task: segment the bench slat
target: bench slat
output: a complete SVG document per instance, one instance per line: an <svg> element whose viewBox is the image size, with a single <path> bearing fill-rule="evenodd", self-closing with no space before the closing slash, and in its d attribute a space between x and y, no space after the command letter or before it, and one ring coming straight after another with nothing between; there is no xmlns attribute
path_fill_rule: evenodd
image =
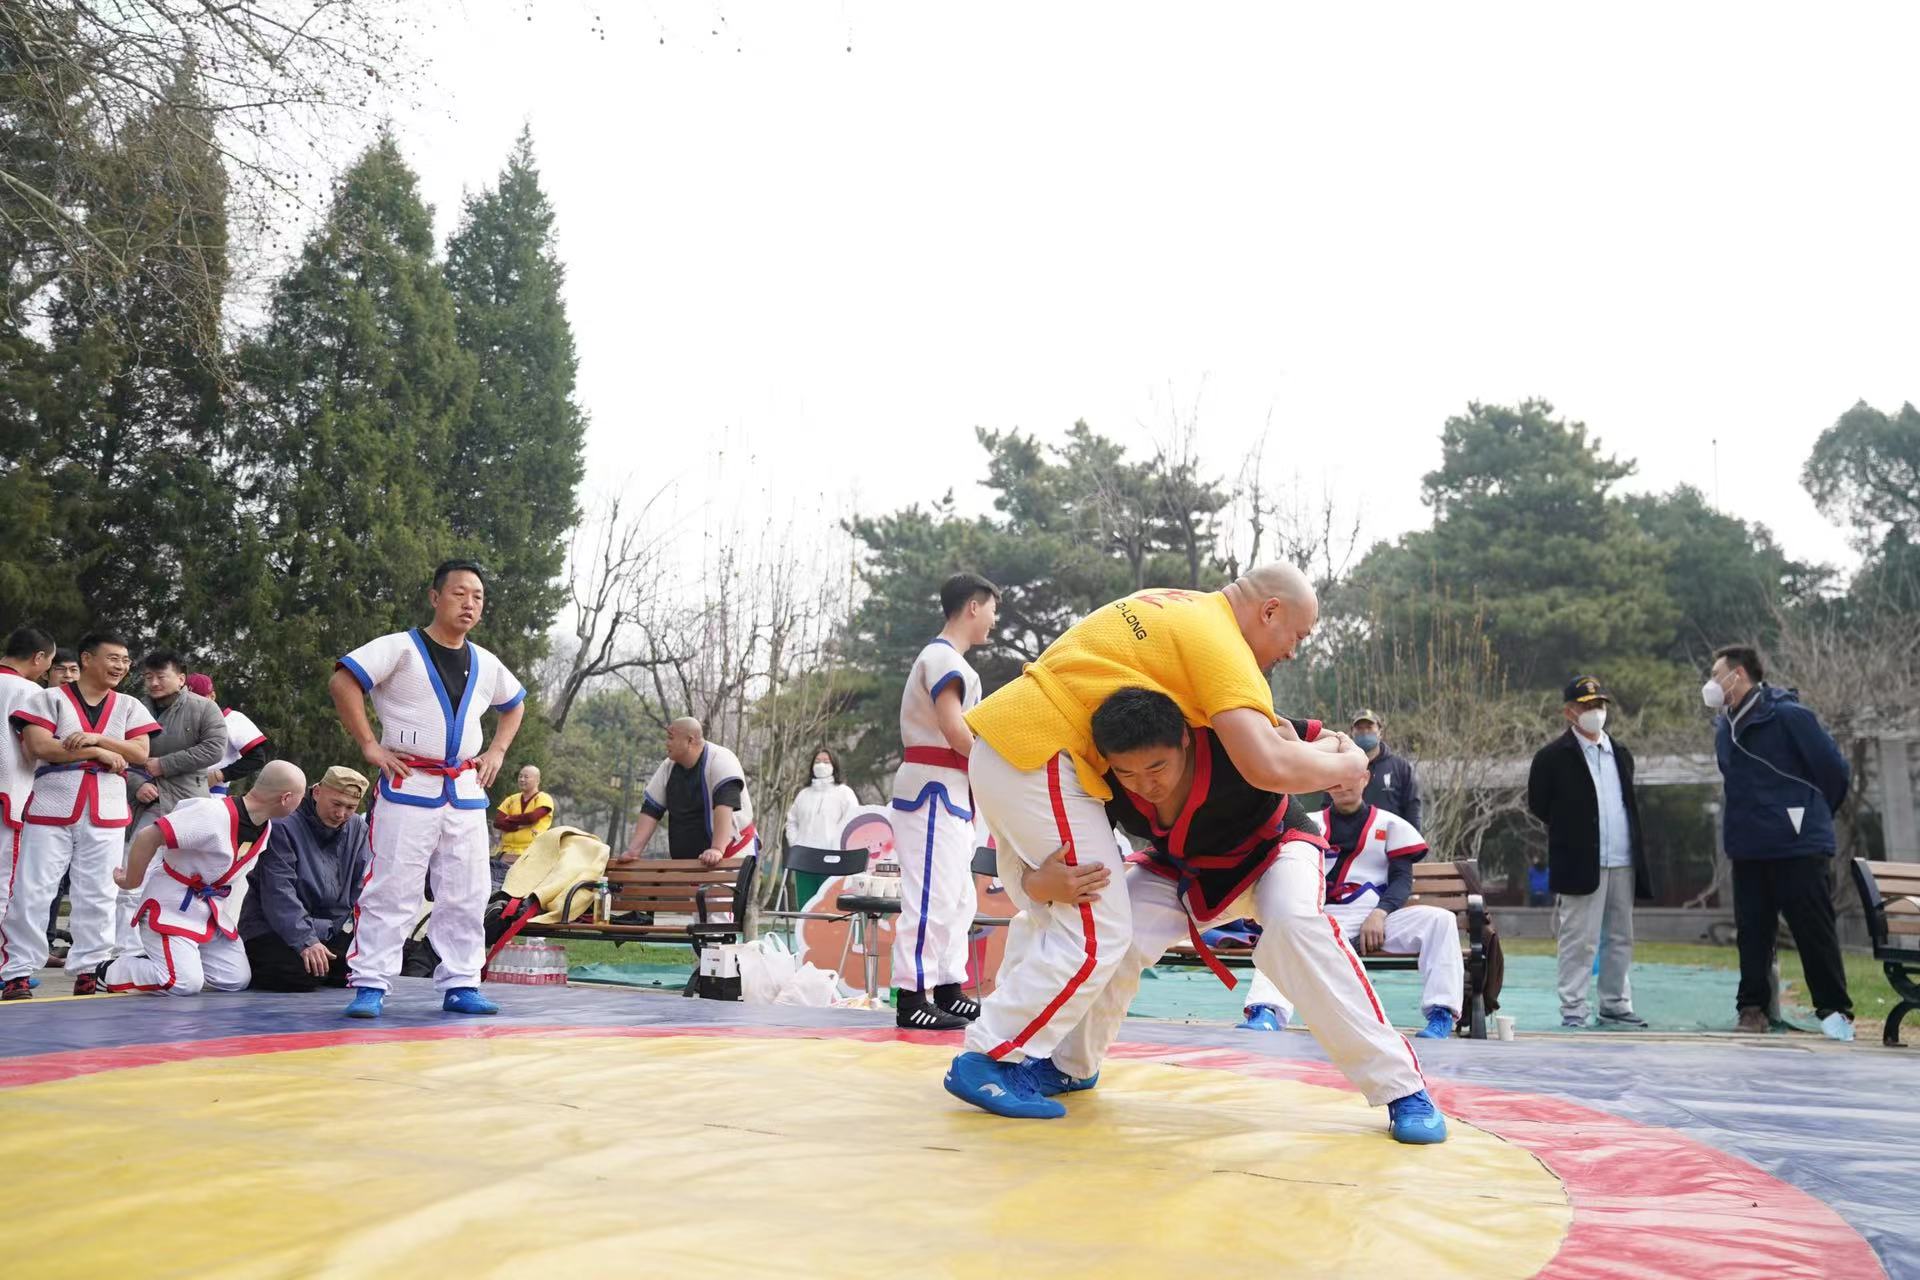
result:
<svg viewBox="0 0 1920 1280"><path fill-rule="evenodd" d="M1920 894L1920 873L1903 877L1877 877L1875 883L1882 896L1886 898L1906 897Z"/></svg>

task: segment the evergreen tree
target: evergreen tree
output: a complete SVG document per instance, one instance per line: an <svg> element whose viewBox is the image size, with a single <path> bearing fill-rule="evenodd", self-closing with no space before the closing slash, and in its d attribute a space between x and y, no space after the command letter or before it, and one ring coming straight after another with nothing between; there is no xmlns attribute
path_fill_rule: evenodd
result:
<svg viewBox="0 0 1920 1280"><path fill-rule="evenodd" d="M240 356L249 403L235 468L245 496L248 533L227 566L233 626L215 666L285 753L310 765L332 760L344 747L325 687L337 657L375 636L424 622L429 574L452 545L440 487L459 430L469 412L474 363L456 342L453 303L432 253L431 214L393 140L383 136L340 178L330 210L274 293L267 331ZM492 611L475 639L492 647Z"/></svg>
<svg viewBox="0 0 1920 1280"><path fill-rule="evenodd" d="M539 183L529 132L523 130L496 187L467 199L462 225L448 243L446 270L460 343L477 363L471 410L458 424L444 459L442 491L454 547L488 565L491 581L487 613L490 642L511 668L524 674L545 651L547 634L564 594L559 584L568 534L578 519L574 496L582 474L583 416L574 400L577 357L561 294L565 275L554 246L552 209Z"/></svg>
<svg viewBox="0 0 1920 1280"><path fill-rule="evenodd" d="M213 124L188 65L181 68L168 99L120 133L96 170L101 177L90 222L105 239L146 245L142 254L119 270L76 272L61 281L51 312L51 347L44 360L52 391L40 423L49 484L59 513L55 560L42 570L71 582L70 612L50 619L67 638L93 624L114 624L138 647L160 640L188 647L217 624L203 570L231 544L232 492L220 477L222 411L220 316L227 277L226 176L212 141ZM120 225L172 227L167 238L122 232Z"/></svg>
<svg viewBox="0 0 1920 1280"><path fill-rule="evenodd" d="M1602 669L1618 684L1612 663L1647 662L1671 643L1680 618L1666 587L1666 554L1635 522L1609 490L1633 471L1632 463L1604 455L1583 424L1565 422L1545 401L1529 400L1514 408L1476 404L1444 424L1442 466L1424 478L1424 499L1434 512L1433 527L1372 550L1357 570L1339 611L1408 638L1435 634L1426 613L1439 609L1462 621L1484 617L1485 630L1507 672L1526 687L1556 687L1577 670Z"/></svg>

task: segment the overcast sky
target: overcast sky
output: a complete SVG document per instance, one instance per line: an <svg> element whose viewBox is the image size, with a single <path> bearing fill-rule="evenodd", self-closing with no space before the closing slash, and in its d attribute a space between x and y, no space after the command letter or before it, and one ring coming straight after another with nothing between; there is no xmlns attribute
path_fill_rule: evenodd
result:
<svg viewBox="0 0 1920 1280"><path fill-rule="evenodd" d="M1920 394L1920 172L1912 95L1920 6L1391 6L740 4L467 1L430 32L432 102L395 123L446 235L465 189L491 182L523 121L531 124L567 267L593 485L684 477L684 488L822 513L886 510L955 489L967 509L983 508L975 425L1060 434L1077 418L1141 447L1194 414L1209 461L1229 476L1270 419L1269 475L1335 489L1363 511L1369 539L1426 525L1419 478L1438 463L1440 425L1469 402L1543 396L1640 466L1631 488L1698 484L1726 510L1768 524L1795 556L1847 562L1846 539L1815 512L1797 477L1815 436L1858 398L1890 410Z"/></svg>

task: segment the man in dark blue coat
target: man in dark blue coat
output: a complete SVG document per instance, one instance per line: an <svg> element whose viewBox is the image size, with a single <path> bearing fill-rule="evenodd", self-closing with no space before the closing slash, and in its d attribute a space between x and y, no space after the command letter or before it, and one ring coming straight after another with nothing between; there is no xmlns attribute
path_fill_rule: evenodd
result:
<svg viewBox="0 0 1920 1280"><path fill-rule="evenodd" d="M1802 961L1809 993L1825 1034L1837 1040L1853 1040L1852 1009L1830 891L1831 861L1837 846L1833 815L1848 795L1852 775L1848 761L1812 711L1801 705L1795 692L1766 685L1759 653L1748 645L1719 648L1702 694L1706 705L1721 712L1716 721L1716 753L1725 791L1723 841L1731 866L1741 974L1736 1000L1741 1031L1766 1032L1774 942L1780 917L1786 918Z"/></svg>
<svg viewBox="0 0 1920 1280"><path fill-rule="evenodd" d="M356 812L369 787L368 780L356 771L338 766L330 768L292 816L274 824L272 837L253 872L251 890L243 906L240 930L252 970L251 989L277 991L313 991L322 986L346 986L346 955L351 944L354 911L370 858L368 822Z"/></svg>

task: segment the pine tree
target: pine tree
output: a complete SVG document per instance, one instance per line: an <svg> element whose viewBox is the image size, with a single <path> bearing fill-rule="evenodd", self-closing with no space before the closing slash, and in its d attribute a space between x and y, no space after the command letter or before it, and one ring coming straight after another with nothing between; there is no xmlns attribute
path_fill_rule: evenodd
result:
<svg viewBox="0 0 1920 1280"><path fill-rule="evenodd" d="M312 766L333 762L344 746L325 688L336 658L370 638L424 622L429 574L451 544L440 486L472 393L473 362L456 341L452 301L432 252L431 214L392 138L379 139L342 177L326 219L309 240L298 263L275 289L267 332L241 354L241 369L250 400L236 470L245 495L249 530L229 562L232 629L221 675L286 754Z"/></svg>
<svg viewBox="0 0 1920 1280"><path fill-rule="evenodd" d="M563 596L558 584L568 534L578 519L574 496L582 474L583 415L574 401L577 360L561 293L565 276L553 242L554 214L535 169L530 132L523 129L496 187L468 198L461 226L449 241L446 266L461 345L476 359L477 375L470 413L458 424L443 467L447 520L457 551L479 558L490 570L485 641L524 679L546 648L546 635Z"/></svg>
<svg viewBox="0 0 1920 1280"><path fill-rule="evenodd" d="M168 98L116 136L100 165L89 222L105 240L145 245L140 256L110 269L73 272L62 281L50 313L51 346L45 361L51 391L40 426L58 519L54 558L44 571L71 582L72 613L52 620L64 636L99 622L119 627L137 647L158 640L189 647L213 625L201 572L231 539L232 498L218 471L222 428L220 323L227 276L226 176L212 139L213 124L189 62L177 74ZM169 226L167 237L121 232L121 226Z"/></svg>

